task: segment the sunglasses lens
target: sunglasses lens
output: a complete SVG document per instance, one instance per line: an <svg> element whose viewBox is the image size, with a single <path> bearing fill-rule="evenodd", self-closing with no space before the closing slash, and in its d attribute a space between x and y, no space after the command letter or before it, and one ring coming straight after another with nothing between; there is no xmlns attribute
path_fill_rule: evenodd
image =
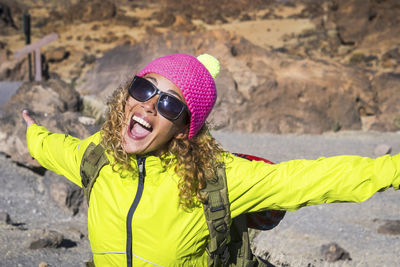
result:
<svg viewBox="0 0 400 267"><path fill-rule="evenodd" d="M141 102L146 102L158 93L160 95L157 104L157 109L161 115L170 120L176 120L180 115L185 108L185 104L177 98L166 93L160 91L149 81L141 77L135 76L129 88L129 94L135 99Z"/></svg>
<svg viewBox="0 0 400 267"><path fill-rule="evenodd" d="M153 97L156 90L151 83L145 79L138 77L133 82L129 90L130 95L137 100L142 102L146 101L152 97Z"/></svg>
<svg viewBox="0 0 400 267"><path fill-rule="evenodd" d="M181 113L184 108L184 104L179 100L171 96L164 94L162 94L158 102L158 109L161 114L168 119L173 120L177 119Z"/></svg>

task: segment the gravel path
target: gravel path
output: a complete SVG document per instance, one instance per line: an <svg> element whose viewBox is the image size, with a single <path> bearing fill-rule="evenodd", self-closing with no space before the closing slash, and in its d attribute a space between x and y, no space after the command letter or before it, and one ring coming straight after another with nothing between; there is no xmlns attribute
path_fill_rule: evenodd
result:
<svg viewBox="0 0 400 267"><path fill-rule="evenodd" d="M50 177L37 175L30 170L19 166L12 162L3 155L0 155L0 211L8 213L13 223L14 224L6 224L0 221L0 266L37 266L42 262L46 262L51 266L82 266L82 262L90 258L90 250L89 243L86 237L87 235L86 216L80 215L73 217L61 210L50 197L46 186L50 183L45 180ZM38 237L45 230L53 230L63 234L65 239L69 242L60 248L33 249L29 249L30 243Z"/></svg>
<svg viewBox="0 0 400 267"><path fill-rule="evenodd" d="M264 254L268 252L272 263L278 266L396 266L400 260L400 235L377 234L377 228L387 220L400 220L399 204L400 198L399 192L390 190L379 194L362 204L331 204L304 208L298 211L288 213L282 223L273 230L262 233L256 237L257 253ZM89 243L86 236L86 217L82 215L72 217L64 212L51 201L46 188L48 176L40 176L25 168L18 166L3 155L0 155L0 210L9 214L15 225L0 223L0 266L38 266L40 262L46 262L51 266L82 266L82 262L90 257ZM264 157L276 162L299 158L314 159L324 155L355 154L374 157L374 149L381 144L386 144L392 147L392 154L400 153L400 134L392 133L370 133L348 132L337 134L311 135L288 135L250 134L215 132L215 136L227 150L252 154ZM42 249L34 250L27 248L35 235L46 229L62 232L71 245L56 249ZM334 241L349 252L352 260L331 264L321 261L320 246Z"/></svg>

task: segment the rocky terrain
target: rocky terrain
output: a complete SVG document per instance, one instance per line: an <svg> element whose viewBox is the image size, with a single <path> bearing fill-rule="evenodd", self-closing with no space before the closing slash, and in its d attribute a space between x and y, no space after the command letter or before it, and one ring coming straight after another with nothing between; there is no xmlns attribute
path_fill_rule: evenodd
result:
<svg viewBox="0 0 400 267"><path fill-rule="evenodd" d="M1 0L0 80L27 80L27 59L13 60L13 53L24 46L24 37L21 30L21 15L29 10L32 18L32 41L52 32L58 33L60 38L42 49L48 77L56 76L73 86L84 98L98 100L102 106L109 94L153 58L167 53L184 52L193 54L208 53L215 55L222 63L223 69L217 82L220 96L217 108L212 117L216 128L249 132L296 133L318 133L350 129L361 130L396 131L400 129L399 87L400 53L400 20L398 14L400 7L398 1L355 1L315 1L311 0L295 1L253 1L249 4L238 1L202 1L197 3L170 0L158 1L86 1L63 1L62 5L51 1L9 1Z"/></svg>
<svg viewBox="0 0 400 267"><path fill-rule="evenodd" d="M221 72L216 81L219 98L209 120L215 130L251 133L297 134L312 134L305 144L313 143L318 138L315 134L338 133L349 130L363 132L378 131L377 139L386 136L397 140L400 126L400 3L396 0L325 0L266 0L244 1L239 0L201 1L154 0L148 1L83 0L54 1L46 0L0 0L0 151L3 155L0 161L1 200L0 205L0 231L1 235L0 266L36 266L42 261L54 266L76 266L89 257L85 223L85 206L80 190L54 174L45 171L31 158L26 149L25 127L19 112L24 108L30 109L39 123L54 131L66 133L83 138L97 130L102 121L106 101L114 89L125 83L141 68L153 58L170 53L182 52L197 55L209 52L221 61ZM33 42L53 32L59 35L58 39L42 48L44 82L28 82L28 58L15 59L13 54L25 45L21 17L28 12L31 16ZM307 146L302 154L282 148L290 146L291 135L283 141L273 139L278 146L248 149L261 140L249 135L242 138L244 145L227 142L227 148L242 152L255 153L277 162L294 158L309 156L313 146ZM351 228L364 223L359 221L343 226L360 233L366 231L382 244L382 235L374 228L378 222L394 221L395 229L398 213L390 217L390 206L383 208L396 199L394 194L385 195L377 205L387 211L368 219L365 228ZM304 251L306 264L297 264L296 248L308 248L304 242L298 241L294 251L284 245L275 254L284 255L282 259L270 261L279 266L322 265L317 254ZM380 147L380 153L371 153L380 142L371 140L369 151L359 151L363 144L349 152L343 149L361 140L356 138L338 147L337 153L363 154L369 156L400 152L394 143ZM329 235L312 233L314 244L309 237L301 237L317 247L332 240L335 234ZM2 91L1 81L17 81L24 82L12 96ZM302 229L288 227L281 236L275 234L274 244L286 234L295 241ZM370 260L372 266L382 265L383 259L367 258L353 259L353 263L366 266L365 262ZM380 253L398 240L398 234L383 238L387 241ZM373 248L360 249L350 242L355 247L349 255L360 255ZM264 243L258 251L265 256L273 252ZM332 150L323 147L324 140L318 147L319 156ZM221 137L221 142L237 139L231 135ZM323 219L316 224L327 233ZM297 215L287 220L292 223L298 219ZM327 250L341 250L328 245ZM22 247L23 256L15 252Z"/></svg>

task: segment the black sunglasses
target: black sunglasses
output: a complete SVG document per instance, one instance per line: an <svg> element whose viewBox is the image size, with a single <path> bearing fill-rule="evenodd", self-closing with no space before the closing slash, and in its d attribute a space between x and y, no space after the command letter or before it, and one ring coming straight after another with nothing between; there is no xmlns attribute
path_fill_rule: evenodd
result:
<svg viewBox="0 0 400 267"><path fill-rule="evenodd" d="M159 95L156 106L157 110L162 116L171 121L178 119L184 111L189 115L190 113L187 106L180 100L176 97L172 95L159 90L155 85L146 79L138 76L135 76L130 85L128 90L131 97L138 101L143 102L147 101L156 95Z"/></svg>

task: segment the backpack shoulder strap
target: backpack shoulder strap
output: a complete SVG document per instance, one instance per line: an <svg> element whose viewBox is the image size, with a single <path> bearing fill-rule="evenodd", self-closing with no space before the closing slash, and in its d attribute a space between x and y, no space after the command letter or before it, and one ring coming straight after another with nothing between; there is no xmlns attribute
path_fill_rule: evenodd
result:
<svg viewBox="0 0 400 267"><path fill-rule="evenodd" d="M102 145L100 144L97 145L93 143L90 143L85 152L82 159L80 168L82 187L88 203L89 205L90 194L93 186L102 167L108 164L109 162L104 152L105 151Z"/></svg>
<svg viewBox="0 0 400 267"><path fill-rule="evenodd" d="M207 182L206 188L202 189L201 191L207 201L203 205L204 212L208 227L209 228L210 240L206 248L208 255L208 266L224 266L228 263L229 257L228 245L230 237L230 202L229 204L227 185L225 171L225 167L219 167L216 171L217 177L214 179Z"/></svg>
<svg viewBox="0 0 400 267"><path fill-rule="evenodd" d="M210 238L206 248L208 255L208 266L227 266L234 267L268 266L251 252L250 239L248 229L248 214L242 214L238 216L231 221L230 206L228 195L225 166L217 168L215 180L207 181L206 187L201 192L206 200L203 206L205 216L209 230ZM244 155L247 160L262 160L268 163L272 163L266 160L252 156Z"/></svg>

